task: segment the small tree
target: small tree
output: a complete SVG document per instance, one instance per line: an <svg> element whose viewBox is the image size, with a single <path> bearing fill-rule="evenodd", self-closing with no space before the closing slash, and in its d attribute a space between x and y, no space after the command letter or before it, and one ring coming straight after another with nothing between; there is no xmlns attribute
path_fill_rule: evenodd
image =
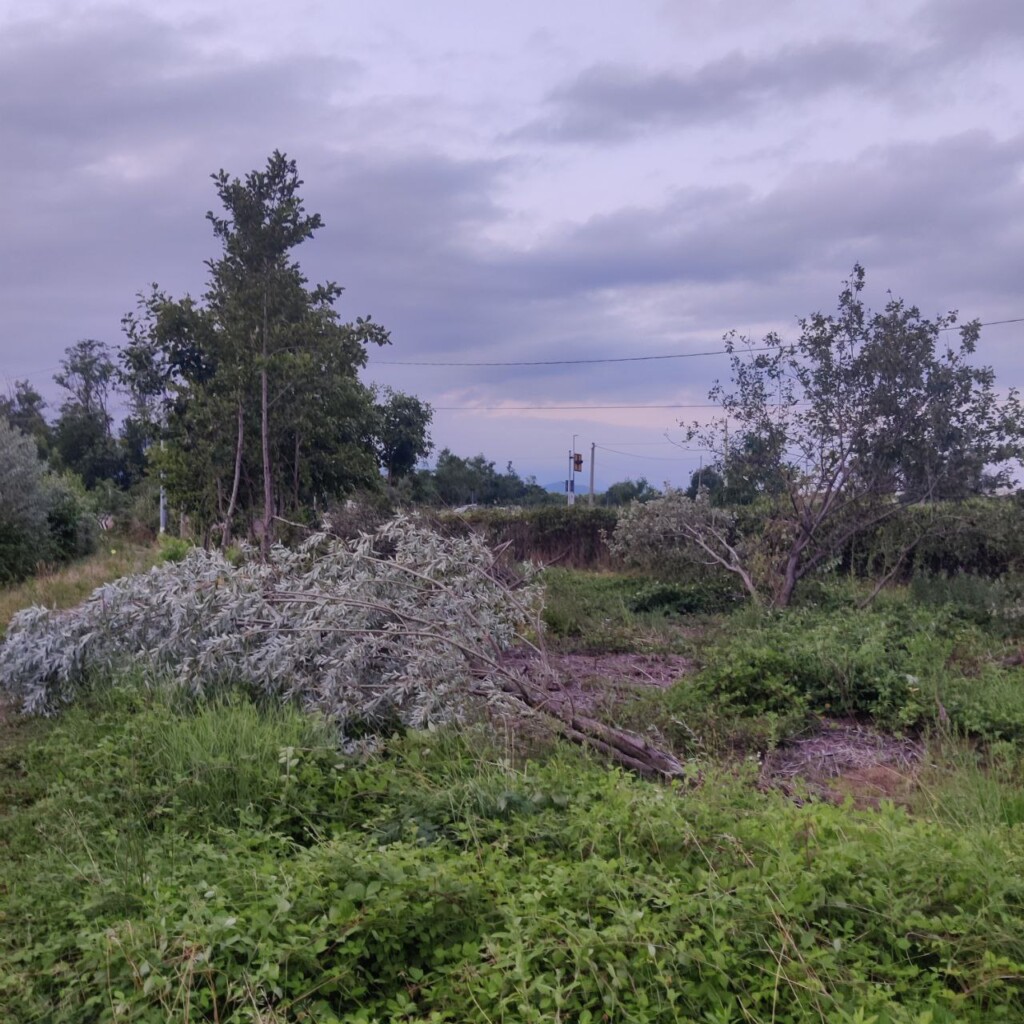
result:
<svg viewBox="0 0 1024 1024"><path fill-rule="evenodd" d="M376 448L379 460L390 484L412 472L419 460L429 455L434 447L428 433L432 415L431 406L411 395L385 388L383 392L383 401L377 404Z"/></svg>
<svg viewBox="0 0 1024 1024"><path fill-rule="evenodd" d="M92 339L84 339L69 347L54 380L69 394L61 406L60 414L54 429L54 445L61 465L79 475L90 490L105 479L123 482L123 467L117 443L112 433L112 419L108 407L109 393L115 381L115 366L105 343Z"/></svg>
<svg viewBox="0 0 1024 1024"><path fill-rule="evenodd" d="M855 536L898 514L905 505L976 493L994 479L988 468L1019 456L1023 433L1019 397L1013 389L1002 403L997 399L993 370L970 365L980 329L977 323L962 325L954 342L955 312L929 320L899 299L890 298L882 312L871 312L862 301L865 273L858 264L840 294L837 311L801 319L799 340L792 344L771 333L758 344L732 334L725 339L732 363L732 389L719 383L710 391L742 436L760 438L759 461L772 486L761 488L762 525L755 535L738 536L694 502L685 511L685 538L707 558L740 577L751 594L781 607L788 605L799 582L837 556ZM692 426L687 434L712 450L725 451L723 426Z"/></svg>
<svg viewBox="0 0 1024 1024"><path fill-rule="evenodd" d="M130 390L141 445L160 435L166 442L165 450L154 455L172 498L205 527L219 520L227 541L235 519L251 527L256 520L266 553L275 515L295 515L303 506L378 482L374 453L372 393L356 377L367 361L366 346L387 344L388 332L367 316L343 325L335 308L343 289L332 282L311 286L294 257L294 250L322 227L321 217L305 211L296 163L275 150L263 171L251 171L242 181L221 171L212 176L224 212L206 215L223 250L218 258L207 261L210 282L201 300L173 300L156 288L140 299L138 311L123 318L129 344L122 357L124 378Z"/></svg>

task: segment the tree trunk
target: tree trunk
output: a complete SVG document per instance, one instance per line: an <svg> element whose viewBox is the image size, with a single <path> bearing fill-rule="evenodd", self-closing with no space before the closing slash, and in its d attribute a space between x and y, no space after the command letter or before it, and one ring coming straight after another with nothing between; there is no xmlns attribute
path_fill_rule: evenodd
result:
<svg viewBox="0 0 1024 1024"><path fill-rule="evenodd" d="M232 490L224 520L224 526L222 542L225 548L231 543L231 523L236 508L240 485L244 438L244 408L240 397L238 404L237 413L237 437Z"/></svg>
<svg viewBox="0 0 1024 1024"><path fill-rule="evenodd" d="M261 540L261 552L265 558L269 552L272 535L273 507L273 494L269 440L268 375L267 364L269 347L268 342L268 298L265 284L263 296L262 365L260 374L261 388L261 430L264 506L263 528Z"/></svg>
<svg viewBox="0 0 1024 1024"><path fill-rule="evenodd" d="M776 596L774 602L775 608L785 608L789 606L798 578L797 572L799 560L799 551L791 551L786 561L782 586Z"/></svg>
<svg viewBox="0 0 1024 1024"><path fill-rule="evenodd" d="M685 767L669 752L654 746L641 736L626 730L610 726L595 719L574 713L572 709L553 705L549 695L522 681L517 681L515 685L505 687L529 707L544 714L554 721L559 731L568 738L584 746L588 746L613 759L625 767L642 775L666 781L685 776Z"/></svg>

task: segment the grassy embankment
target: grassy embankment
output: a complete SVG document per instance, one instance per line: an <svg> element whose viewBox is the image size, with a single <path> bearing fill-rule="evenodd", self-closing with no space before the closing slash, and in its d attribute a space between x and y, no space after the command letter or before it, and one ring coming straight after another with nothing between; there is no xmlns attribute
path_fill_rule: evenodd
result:
<svg viewBox="0 0 1024 1024"><path fill-rule="evenodd" d="M0 915L0 1019L62 1022L625 1021L914 1023L1024 1020L1024 858L1019 840L1024 702L1013 609L993 609L987 595L957 596L917 587L860 612L841 586L782 616L725 611L731 599L622 577L552 572L548 622L555 649L687 653L703 668L674 687L609 707L618 720L657 732L693 765L693 780L670 787L641 782L552 742L528 761L481 729L396 737L381 754L344 758L325 725L286 709L258 709L240 699L199 706L128 680L4 753L0 847L6 904ZM869 809L765 792L759 763L770 746L804 737L823 713L910 735L923 751L903 808L888 803Z"/></svg>
<svg viewBox="0 0 1024 1024"><path fill-rule="evenodd" d="M117 537L107 537L105 545L95 554L54 570L41 573L17 585L0 588L0 637L2 637L10 618L19 610L35 604L51 608L67 608L78 604L100 585L128 574L143 571L153 565L159 557L160 549L155 545L141 545L132 543Z"/></svg>

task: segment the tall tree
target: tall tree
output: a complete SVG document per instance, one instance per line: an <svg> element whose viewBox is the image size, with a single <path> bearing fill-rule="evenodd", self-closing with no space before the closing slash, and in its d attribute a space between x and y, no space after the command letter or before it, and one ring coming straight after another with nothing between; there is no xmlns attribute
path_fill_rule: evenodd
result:
<svg viewBox="0 0 1024 1024"><path fill-rule="evenodd" d="M115 365L105 343L92 339L84 339L69 347L53 380L68 392L54 430L56 451L62 465L81 476L87 487L92 488L105 479L122 482L123 468L118 447L112 432L112 419L108 407L109 393L115 382Z"/></svg>
<svg viewBox="0 0 1024 1024"><path fill-rule="evenodd" d="M863 301L865 273L858 264L842 289L835 313L817 313L800 321L800 337L792 344L771 333L756 345L732 335L725 340L732 357L732 387L718 383L711 392L745 436L762 439L758 457L770 470L764 490L767 525L756 537L740 537L700 501L676 510L681 534L710 559L739 575L752 593L785 607L799 582L842 550L852 537L899 513L905 504L968 495L992 480L988 468L1020 456L1024 430L1019 394L1012 390L1000 401L991 368L972 365L980 325L968 322L955 333L956 314L929 319L900 299L890 298L882 312L872 312ZM694 426L689 433L713 450L723 450L722 428Z"/></svg>
<svg viewBox="0 0 1024 1024"><path fill-rule="evenodd" d="M357 370L366 364L366 345L389 343L387 331L368 317L344 325L334 307L343 290L332 282L310 286L292 252L322 226L320 215L305 213L295 162L275 151L264 170L251 172L242 181L221 171L212 176L224 213L207 215L222 248L219 258L208 261L209 284L201 301L171 299L155 288L124 321L130 343L124 355L125 373L151 418L156 407L165 425L166 450L157 456L172 494L203 521L220 520L228 538L234 519L256 520L264 547L271 542L274 516L364 482L372 486L376 476L372 446L373 405L371 392L357 381Z"/></svg>

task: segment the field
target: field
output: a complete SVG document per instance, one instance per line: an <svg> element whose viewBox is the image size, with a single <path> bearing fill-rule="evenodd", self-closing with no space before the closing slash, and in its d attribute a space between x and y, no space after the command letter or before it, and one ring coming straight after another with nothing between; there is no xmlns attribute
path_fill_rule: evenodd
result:
<svg viewBox="0 0 1024 1024"><path fill-rule="evenodd" d="M522 720L495 711L436 731L398 730L384 741L341 748L327 721L229 689L203 700L132 674L104 682L58 719L5 721L0 736L0 878L0 1019L21 1022L633 1021L922 1023L1024 1020L1024 795L1024 676L1013 590L979 581L920 580L859 610L864 591L845 580L828 581L785 613L757 612L720 587L670 586L642 577L564 570L545 572L547 652L572 676L557 695L672 751L686 769L673 783L645 781L558 737L539 716Z"/></svg>

